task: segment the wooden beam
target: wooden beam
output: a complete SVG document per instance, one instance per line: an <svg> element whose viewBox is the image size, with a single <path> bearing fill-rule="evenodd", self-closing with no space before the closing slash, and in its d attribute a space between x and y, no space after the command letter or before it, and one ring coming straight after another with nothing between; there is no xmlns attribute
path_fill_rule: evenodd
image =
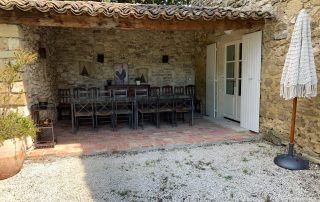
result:
<svg viewBox="0 0 320 202"><path fill-rule="evenodd" d="M24 24L34 26L64 27L85 28L111 28L134 29L159 30L188 31L196 31L213 32L233 29L250 28L263 25L265 20L229 20L225 19L212 21L196 20L198 21L190 20L185 20L181 21L177 20L168 20L160 19L152 20L147 18L137 19L132 17L124 18L109 18L102 15L94 17L90 16L76 16L70 13L63 14L51 13L42 13L38 11L19 11L21 10L6 11L0 10L0 23L15 24Z"/></svg>

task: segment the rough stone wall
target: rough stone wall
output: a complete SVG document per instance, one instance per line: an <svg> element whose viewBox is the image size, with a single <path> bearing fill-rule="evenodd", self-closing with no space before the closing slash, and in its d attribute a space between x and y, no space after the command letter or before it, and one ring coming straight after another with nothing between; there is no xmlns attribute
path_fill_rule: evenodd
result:
<svg viewBox="0 0 320 202"><path fill-rule="evenodd" d="M261 78L261 93L260 126L261 130L267 139L279 144L287 144L289 139L290 123L292 107L292 101L286 101L279 96L280 87L279 86L283 66L288 49L296 18L300 10L304 7L310 15L312 31L312 39L318 78L320 80L320 0L288 0L288 1L277 4L277 19L274 21L268 21L264 27L263 44L264 45ZM319 131L320 127L320 99L319 92L320 86L318 83L318 97L310 99L298 99L297 116L295 139L299 151L316 161L320 162L320 135Z"/></svg>
<svg viewBox="0 0 320 202"><path fill-rule="evenodd" d="M23 33L20 26L14 25L4 24L0 24L0 68L4 67L4 65L10 62L14 62L15 55L15 51L16 51L22 48ZM19 112L27 116L29 113L27 106L26 92L24 84L22 80L15 82L11 92L12 94L12 98L10 104ZM8 91L7 90L4 85L0 85L0 93L4 93Z"/></svg>
<svg viewBox="0 0 320 202"><path fill-rule="evenodd" d="M38 55L36 62L25 69L23 76L24 83L27 94L27 98L29 107L33 104L38 103L37 97L40 96L48 97L50 102L55 102L56 98L56 70L50 65L50 51L46 50L46 58L42 58ZM22 40L22 49L28 50L37 53L40 47L47 48L48 34L45 28L34 27L26 26L21 26Z"/></svg>
<svg viewBox="0 0 320 202"><path fill-rule="evenodd" d="M30 109L29 111L31 105L37 103L37 97L38 95L50 97L52 102L53 100L54 87L55 83L54 80L55 76L54 69L49 69L47 65L48 60L39 58L31 65L26 65L22 74L21 81L16 82L13 87L12 92L14 97L19 99L14 99L13 105L19 112L25 115L30 115ZM0 24L0 67L9 62L14 62L14 52L20 50L26 50L37 54L40 44L46 42L46 34L42 32L40 28L25 26L12 25L4 24Z"/></svg>
<svg viewBox="0 0 320 202"><path fill-rule="evenodd" d="M50 66L56 69L57 73L57 82L58 88L70 88L83 85L87 87L94 86L102 88L106 84L106 80L113 80L114 71L113 66L118 63L127 63L129 67L129 84L135 83L134 79L145 72L144 76L149 84L157 86L170 85L176 86L180 85L184 86L190 84L194 84L194 71L195 61L194 57L195 41L193 32L171 32L127 30L116 30L112 29L108 30L54 28L46 30L50 36L48 43L50 50ZM97 54L104 54L104 63L97 62ZM162 55L169 55L169 63L162 63ZM84 65L89 74L88 77L80 75Z"/></svg>

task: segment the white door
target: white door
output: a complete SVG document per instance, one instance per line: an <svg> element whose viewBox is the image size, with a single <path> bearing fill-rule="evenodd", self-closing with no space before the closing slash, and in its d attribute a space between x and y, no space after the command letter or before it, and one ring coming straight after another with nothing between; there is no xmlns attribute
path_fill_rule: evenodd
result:
<svg viewBox="0 0 320 202"><path fill-rule="evenodd" d="M240 122L241 102L241 89L242 67L242 41L237 41L226 44L225 51L225 75L224 104L224 117L226 117Z"/></svg>
<svg viewBox="0 0 320 202"><path fill-rule="evenodd" d="M216 64L216 44L211 44L207 46L206 61L206 113L209 117L210 118L214 118L215 116L215 84Z"/></svg>
<svg viewBox="0 0 320 202"><path fill-rule="evenodd" d="M262 31L249 34L243 36L242 40L243 44L243 59L242 82L241 110L240 121L240 127L246 128L255 132L259 132L259 118L260 96L260 84L261 62L261 53L262 35Z"/></svg>

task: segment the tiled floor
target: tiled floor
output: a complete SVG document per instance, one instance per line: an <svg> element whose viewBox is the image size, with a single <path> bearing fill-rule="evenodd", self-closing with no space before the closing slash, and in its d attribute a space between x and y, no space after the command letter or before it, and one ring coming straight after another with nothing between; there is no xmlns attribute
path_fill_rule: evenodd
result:
<svg viewBox="0 0 320 202"><path fill-rule="evenodd" d="M190 126L186 123L179 123L177 127L173 127L170 125L162 124L160 129L159 129L152 125L146 126L144 130L140 128L137 130L132 130L125 124L121 124L119 129L116 131L112 131L111 126L105 126L97 131L95 131L91 128L86 126L81 126L76 134L71 134L71 125L67 122L61 122L55 125L55 133L57 137L57 143L54 148L46 148L33 150L29 155L30 158L40 158L44 156L54 155L57 156L71 156L86 155L119 151L125 151L142 150L162 148L170 148L188 146L193 146L214 144L219 142L240 141L250 140L257 137L257 135L248 131L237 132L229 128L217 124L201 118L202 119L196 119L194 126Z"/></svg>

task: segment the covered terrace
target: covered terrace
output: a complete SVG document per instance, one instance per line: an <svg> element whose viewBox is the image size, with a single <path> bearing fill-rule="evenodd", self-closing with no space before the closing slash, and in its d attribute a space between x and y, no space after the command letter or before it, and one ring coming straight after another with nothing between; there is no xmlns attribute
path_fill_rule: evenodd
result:
<svg viewBox="0 0 320 202"><path fill-rule="evenodd" d="M126 4L74 1L22 0L0 0L0 22L9 26L17 26L19 30L18 36L12 36L19 41L19 47L40 53L37 62L25 71L23 77L23 85L27 105L24 111L32 113L32 106L39 106L39 97L48 98L48 102L53 104L54 110L41 112L39 122L48 118L53 121L56 144L55 148L50 150L34 150L33 155L54 154L62 154L69 148L69 153L86 154L101 150L107 151L132 149L143 147L161 147L168 145L209 144L222 141L245 140L252 138L253 134L249 132L241 132L211 122L215 117L224 118L223 108L225 87L224 48L228 42L241 39L243 35L263 30L265 21L274 18L272 10L259 7L243 7L237 8L217 6L213 7L178 6ZM135 131L129 125L125 123L118 126L118 130L113 131L110 124L100 124L99 129L92 130L91 126L80 123L78 133L72 134L72 125L75 109L72 101L76 96L75 89L82 88L86 91L93 88L100 91L118 89L120 85L133 95L136 88L145 85L151 95L150 87L159 87L161 96L163 86L171 86L171 96L175 95L175 87L183 87L183 95L189 96L193 102L191 109L195 119L192 127L179 119L174 126L163 123L160 128L148 123L143 131L138 123ZM127 72L125 79L118 79L116 72L123 69ZM192 94L187 94L185 90L187 86L194 86ZM214 52L208 52L210 44L216 44ZM142 85L137 85L136 81L143 78ZM133 119L140 120L138 115ZM223 123L229 123L226 119Z"/></svg>

